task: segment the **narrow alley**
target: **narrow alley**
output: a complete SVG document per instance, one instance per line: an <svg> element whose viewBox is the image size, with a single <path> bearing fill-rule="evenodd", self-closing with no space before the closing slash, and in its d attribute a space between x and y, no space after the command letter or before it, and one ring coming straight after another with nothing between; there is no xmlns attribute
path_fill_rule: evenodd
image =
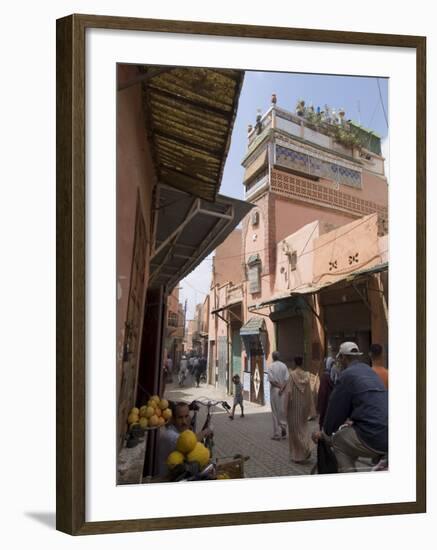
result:
<svg viewBox="0 0 437 550"><path fill-rule="evenodd" d="M118 71L119 160L117 238L117 413L118 483L156 482L176 465L193 462L201 465L205 459L185 460L195 447L180 444L189 451L169 458L175 450L177 434L192 428L188 407L176 407L161 417L160 399L190 404L194 399L235 401L244 400L245 418L240 417L238 408L234 419L220 406L213 409L214 458L250 457L244 465L245 478L310 475L317 461L313 440L329 437L346 425L355 445L349 454L337 449L329 469L320 457L320 473L356 471L359 457L377 461L388 453L388 383L389 249L388 180L385 164L386 129L384 121L370 130L355 122L353 98L344 106L329 105L323 92L314 105L303 98L307 85L313 87L313 76L269 75L268 88L258 90L256 72L183 67L161 68L120 64ZM345 396L335 390L343 370L352 365L352 379ZM355 410L355 387L366 388L366 407ZM175 376L191 372L204 384L198 389L191 376L181 388ZM375 96L375 80L369 79L369 105L382 101L381 91ZM201 431L206 407L200 407L195 432ZM162 427L172 413L171 425L155 434L148 430ZM284 435L285 425L283 416L287 416L292 442ZM350 81L349 95L354 98L354 83ZM322 421L312 420L318 412ZM344 91L344 80L337 83Z"/></svg>
<svg viewBox="0 0 437 550"><path fill-rule="evenodd" d="M245 477L249 478L300 475L310 474L315 462L315 447L311 458L306 464L297 464L290 461L289 456L288 439L277 441L271 441L272 429L272 419L269 405L262 406L246 401L244 405L245 417L241 419L239 409L237 408L234 421L230 421L229 417L222 407L218 406L214 408L212 420L215 446L214 458L230 458L237 454L251 457L245 464ZM175 382L167 386L165 396L168 400L190 402L196 399L225 400L232 406L232 398L211 385L202 384L198 389L189 376L186 383L182 388ZM201 429L205 416L205 407L201 407L198 418L198 428ZM317 428L315 421L310 421L307 428L311 432Z"/></svg>

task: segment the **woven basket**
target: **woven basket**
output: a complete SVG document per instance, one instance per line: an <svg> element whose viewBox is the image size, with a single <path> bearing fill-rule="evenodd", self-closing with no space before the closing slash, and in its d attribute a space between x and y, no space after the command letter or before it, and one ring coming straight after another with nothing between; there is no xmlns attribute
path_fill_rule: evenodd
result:
<svg viewBox="0 0 437 550"><path fill-rule="evenodd" d="M235 479L244 478L244 464L248 457L237 457L239 458L225 459L218 459L217 464L217 475L221 475L225 474L231 479Z"/></svg>

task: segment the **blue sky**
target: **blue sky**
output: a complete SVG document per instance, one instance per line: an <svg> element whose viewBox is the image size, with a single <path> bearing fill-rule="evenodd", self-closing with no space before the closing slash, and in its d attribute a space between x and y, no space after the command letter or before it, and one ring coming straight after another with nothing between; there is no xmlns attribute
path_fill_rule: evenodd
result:
<svg viewBox="0 0 437 550"><path fill-rule="evenodd" d="M297 100L304 99L307 105L312 104L323 109L326 104L335 109L344 108L346 112L346 119L351 119L374 131L381 136L384 146L387 142L388 130L385 115L389 117L388 100L388 79L368 77L282 73L246 71L240 98L229 152L219 193L244 200L244 189L242 183L244 170L241 163L247 148L247 128L249 124L254 125L258 108L263 114L270 108L272 92L277 94L277 107L294 112ZM187 277L180 284L180 302L187 300L187 319L191 319L194 314L195 304L202 302L209 290L211 275L211 257L205 260Z"/></svg>

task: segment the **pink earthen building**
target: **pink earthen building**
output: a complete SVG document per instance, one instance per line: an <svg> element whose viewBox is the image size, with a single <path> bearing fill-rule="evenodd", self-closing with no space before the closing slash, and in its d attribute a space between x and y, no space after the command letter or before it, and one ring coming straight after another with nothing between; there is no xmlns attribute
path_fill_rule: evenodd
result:
<svg viewBox="0 0 437 550"><path fill-rule="evenodd" d="M299 101L295 113L276 106L276 96L265 116L258 116L255 127L249 127L247 152L243 160L245 196L255 207L243 220L241 231L234 231L216 251L210 298L209 347L209 380L231 393L231 375L237 371L243 379L247 399L263 404L269 395L265 372L273 350L278 349L284 361L290 366L295 356L303 356L305 368L312 373L314 386L328 348L337 349L342 340L355 340L366 353L371 343L381 343L387 353L387 329L388 187L379 137L341 116L334 117L331 111L316 113Z"/></svg>

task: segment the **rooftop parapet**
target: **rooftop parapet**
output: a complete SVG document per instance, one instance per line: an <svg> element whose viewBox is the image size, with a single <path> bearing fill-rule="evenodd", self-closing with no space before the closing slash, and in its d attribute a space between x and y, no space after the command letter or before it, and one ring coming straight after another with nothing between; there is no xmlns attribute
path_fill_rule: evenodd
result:
<svg viewBox="0 0 437 550"><path fill-rule="evenodd" d="M273 93L271 106L263 116L258 109L255 125L248 125L248 154L264 138L267 130L274 128L281 129L297 135L298 128L307 128L317 133L330 138L347 149L357 149L364 155L368 152L381 156L381 137L371 130L363 127L352 120L346 118L346 112L343 108L335 109L325 104L323 111L319 106L315 109L312 105L306 106L305 100L298 100L294 113L276 105L277 98ZM303 129L300 136L303 137Z"/></svg>

